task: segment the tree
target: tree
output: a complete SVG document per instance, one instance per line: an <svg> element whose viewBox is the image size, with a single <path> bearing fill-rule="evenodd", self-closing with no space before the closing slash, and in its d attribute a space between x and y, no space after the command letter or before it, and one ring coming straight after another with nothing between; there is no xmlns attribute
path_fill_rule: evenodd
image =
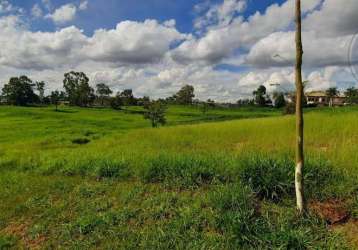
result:
<svg viewBox="0 0 358 250"><path fill-rule="evenodd" d="M71 105L82 106L87 106L93 102L95 98L94 91L89 85L89 79L84 72L76 72L72 71L72 72L67 73L63 76L65 77L63 82L65 90Z"/></svg>
<svg viewBox="0 0 358 250"><path fill-rule="evenodd" d="M266 87L262 85L257 89L258 90L253 91L253 94L255 98L255 103L260 106L262 106L262 107L266 105L266 97L265 99L266 91Z"/></svg>
<svg viewBox="0 0 358 250"><path fill-rule="evenodd" d="M202 110L203 115L206 115L209 109L209 103L207 102L202 102L200 106L201 112Z"/></svg>
<svg viewBox="0 0 358 250"><path fill-rule="evenodd" d="M118 92L115 97L112 98L110 104L113 109L120 110L123 105L123 102L119 92Z"/></svg>
<svg viewBox="0 0 358 250"><path fill-rule="evenodd" d="M337 96L338 96L339 92L337 89L338 88L333 87L335 88L330 88L326 90L326 94L329 99L329 106L332 107L333 105L333 98Z"/></svg>
<svg viewBox="0 0 358 250"><path fill-rule="evenodd" d="M165 116L166 112L166 106L160 101L153 101L149 103L149 104L145 109L144 118L150 120L153 128L156 127L158 127L160 125L164 125L166 124L166 120Z"/></svg>
<svg viewBox="0 0 358 250"><path fill-rule="evenodd" d="M39 96L40 103L43 103L45 88L45 82L41 81L42 82L37 82L35 83L36 87L37 92L38 90Z"/></svg>
<svg viewBox="0 0 358 250"><path fill-rule="evenodd" d="M353 104L354 104L358 103L358 89L357 89L353 87L349 88L345 91L345 94L347 98L348 103Z"/></svg>
<svg viewBox="0 0 358 250"><path fill-rule="evenodd" d="M52 91L50 97L51 103L56 106L56 111L58 111L58 104L60 100L60 92L56 90L57 91Z"/></svg>
<svg viewBox="0 0 358 250"><path fill-rule="evenodd" d="M302 79L302 60L303 55L302 34L302 29L301 4L301 0L296 0L296 39L296 61L295 72L296 94L296 158L295 181L296 200L297 206L297 212L301 215L305 212L306 208L304 193L303 177L304 161L304 128L303 107L302 103L304 95L304 85Z"/></svg>
<svg viewBox="0 0 358 250"><path fill-rule="evenodd" d="M35 103L38 99L38 96L34 93L33 89L34 85L31 79L30 79L26 76L22 76L18 77L13 77L10 79L8 84L5 84L2 90L2 94L8 104L23 106L25 106L31 103Z"/></svg>
<svg viewBox="0 0 358 250"><path fill-rule="evenodd" d="M286 101L283 93L275 92L273 95L274 102L274 106L277 108L280 108L285 107L286 103Z"/></svg>
<svg viewBox="0 0 358 250"><path fill-rule="evenodd" d="M103 83L100 83L96 85L96 92L99 97L101 101L101 104L103 107L104 103L104 99L109 97L109 95L111 95L113 93L111 89L107 85Z"/></svg>
<svg viewBox="0 0 358 250"><path fill-rule="evenodd" d="M195 96L194 91L194 87L190 85L186 85L180 89L175 96L176 103L184 105L188 105L192 104L193 100L193 99Z"/></svg>
<svg viewBox="0 0 358 250"><path fill-rule="evenodd" d="M136 99L134 98L132 89L128 89L124 90L124 91L120 93L120 98L122 99L122 103L126 106L136 105Z"/></svg>

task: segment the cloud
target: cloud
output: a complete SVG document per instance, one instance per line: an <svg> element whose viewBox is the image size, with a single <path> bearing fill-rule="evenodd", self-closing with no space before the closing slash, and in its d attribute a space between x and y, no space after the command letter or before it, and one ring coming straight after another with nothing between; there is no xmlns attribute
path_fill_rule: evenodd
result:
<svg viewBox="0 0 358 250"><path fill-rule="evenodd" d="M294 10L295 0L289 0L281 5L275 4L268 7L264 13L257 12L246 19L242 16L238 16L234 18L229 22L220 23L222 13L227 13L224 5L230 1L222 3L224 4L219 8L223 10L215 12L217 22L217 26L211 26L203 37L196 38L186 41L173 51L172 55L174 59L182 63L187 63L193 61L202 61L211 64L217 63L229 56L237 49L246 49L253 45L258 40L267 36L274 32L288 29L293 22L294 18ZM303 2L302 9L304 13L308 13L314 10L322 0L308 0ZM239 3L237 0L235 3Z"/></svg>
<svg viewBox="0 0 358 250"><path fill-rule="evenodd" d="M207 27L211 25L217 25L222 26L227 25L231 22L235 15L244 11L247 5L246 0L224 0L222 4L218 4L211 6L204 16L200 16L194 20L194 27L199 30ZM210 4L209 2L205 2L195 6L196 12L200 12L206 8L206 6Z"/></svg>
<svg viewBox="0 0 358 250"><path fill-rule="evenodd" d="M303 29L310 31L314 31L321 36L328 36L333 37L350 35L358 32L357 24L358 22L358 5L356 0L345 0L343 5L342 1L334 0L324 0L320 8L307 15L303 22Z"/></svg>
<svg viewBox="0 0 358 250"><path fill-rule="evenodd" d="M21 8L13 5L8 1L6 0L0 0L0 14L4 14L13 13L22 14L24 13L24 9Z"/></svg>
<svg viewBox="0 0 358 250"><path fill-rule="evenodd" d="M73 4L67 4L62 6L57 9L51 14L46 15L46 18L52 19L57 25L62 25L71 21L75 19L77 11L77 7Z"/></svg>
<svg viewBox="0 0 358 250"><path fill-rule="evenodd" d="M31 15L36 18L39 18L43 16L43 12L39 5L40 4L36 4L32 7L31 11Z"/></svg>
<svg viewBox="0 0 358 250"><path fill-rule="evenodd" d="M45 8L49 11L52 9L52 5L51 0L41 0L41 1Z"/></svg>
<svg viewBox="0 0 358 250"><path fill-rule="evenodd" d="M186 35L179 32L173 26L172 22L168 25L161 24L154 20L148 20L141 22L126 21L119 23L115 29L107 30L102 29L96 30L93 36L89 37L83 34L82 30L72 26L60 29L55 32L30 32L18 16L7 16L0 19L0 42L2 49L0 53L0 65L3 65L20 69L34 69L38 70L51 69L63 66L68 67L75 66L86 61L94 61L102 63L109 63L114 65L129 64L136 64L149 63L158 61L169 51L171 44L186 38Z"/></svg>
<svg viewBox="0 0 358 250"><path fill-rule="evenodd" d="M62 85L63 73L72 70L87 72L93 86L101 81L109 84L115 92L130 87L137 96L148 95L155 98L173 95L183 85L190 84L195 87L197 97L203 100L209 98L222 101L235 101L240 98L252 98L252 91L262 84L271 92L279 89L271 84L280 84L280 88L294 89L294 78L293 65L295 57L294 42L294 0L288 0L281 4L273 4L262 12L257 12L250 16L242 15L245 8L251 1L235 0L226 0L219 4L212 5L208 0L195 7L196 20L194 34L183 34L177 30L175 20L160 22L156 20L136 21L122 21L112 28L94 30L92 35L86 35L80 28L73 26L58 29L54 32L31 31L30 24L24 22L28 18L12 15L15 7L0 19L0 81L1 85L11 76L25 74L36 80L46 80L49 90L60 89ZM303 5L304 79L310 80L310 89L323 89L333 86L351 86L356 83L350 73L347 63L348 45L355 28L357 7L356 0L346 0L345 5L335 0L304 0ZM53 9L50 1L42 0L42 5L36 6L51 13L47 16L59 26L63 26L74 20L77 14L88 6L87 1L78 1ZM218 64L235 65L234 69L224 67L217 67ZM71 14L63 10L66 5L73 9ZM0 0L0 10L6 10L4 2ZM30 11L34 17L41 15L35 11Z"/></svg>
<svg viewBox="0 0 358 250"><path fill-rule="evenodd" d="M154 20L147 20L142 23L141 22L127 21L122 22L117 25L116 29L108 30L101 29L96 31L92 37L88 39L88 45L83 48L83 53L88 55L89 58L97 61L134 63L148 63L156 61L162 58L166 52L170 50L170 45L174 42L182 40L186 38L186 35L180 33L173 27L174 23L172 22L167 22L163 25Z"/></svg>
<svg viewBox="0 0 358 250"><path fill-rule="evenodd" d="M349 64L348 54L350 41L352 40L352 36L332 37L321 37L315 32L303 32L304 54L304 66L309 67L341 66L345 66ZM295 32L276 32L257 42L250 50L246 62L253 66L262 68L269 67L280 67L293 66L295 61Z"/></svg>
<svg viewBox="0 0 358 250"><path fill-rule="evenodd" d="M82 11L87 9L88 7L88 1L86 0L84 1L82 1L79 6L78 9Z"/></svg>
<svg viewBox="0 0 358 250"><path fill-rule="evenodd" d="M86 41L86 37L81 33L83 32L73 26L65 28L55 32L32 32L28 30L19 17L15 16L8 16L0 19L0 42L2 49L0 53L0 65L3 65L20 69L33 69L40 70L54 68L64 65L69 68L71 64L78 62L82 57L78 52Z"/></svg>

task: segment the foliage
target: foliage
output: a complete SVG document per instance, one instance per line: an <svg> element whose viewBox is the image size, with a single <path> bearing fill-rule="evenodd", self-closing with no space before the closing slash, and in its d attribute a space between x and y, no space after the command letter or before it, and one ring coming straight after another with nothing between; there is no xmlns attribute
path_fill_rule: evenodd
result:
<svg viewBox="0 0 358 250"><path fill-rule="evenodd" d="M144 107L145 109L144 118L150 120L153 128L156 127L158 127L160 125L164 125L166 124L166 120L165 116L167 107L161 102L159 101L151 101L150 104Z"/></svg>
<svg viewBox="0 0 358 250"><path fill-rule="evenodd" d="M186 105L192 104L193 100L193 99L195 96L194 91L194 87L190 85L186 85L180 89L176 94L175 96L175 100L177 104Z"/></svg>
<svg viewBox="0 0 358 250"><path fill-rule="evenodd" d="M339 92L337 88L335 87L334 87L327 89L326 92L327 97L330 99L329 104L329 106L333 106L333 98L337 96L338 96Z"/></svg>
<svg viewBox="0 0 358 250"><path fill-rule="evenodd" d="M351 87L346 90L345 94L348 100L348 103L353 104L358 104L358 89L357 89L353 87Z"/></svg>
<svg viewBox="0 0 358 250"><path fill-rule="evenodd" d="M262 85L260 86L259 86L257 90L253 91L253 94L255 98L255 103L260 106L262 107L266 105L266 96L265 98L266 92L266 87Z"/></svg>
<svg viewBox="0 0 358 250"><path fill-rule="evenodd" d="M95 97L94 94L94 90L89 85L89 79L84 72L76 72L72 71L70 72L65 74L64 77L63 84L64 88L69 100L70 104L73 105L84 107L89 105L93 102Z"/></svg>
<svg viewBox="0 0 358 250"><path fill-rule="evenodd" d="M101 104L103 107L104 103L105 98L107 98L113 93L111 89L107 85L103 83L100 83L96 85L96 92L99 97L101 101Z"/></svg>
<svg viewBox="0 0 358 250"><path fill-rule="evenodd" d="M133 91L131 89L127 89L118 94L119 98L121 98L123 105L127 106L136 105L136 100L133 95Z"/></svg>
<svg viewBox="0 0 358 250"><path fill-rule="evenodd" d="M33 89L34 85L31 79L30 79L26 76L21 76L19 77L13 77L10 79L8 84L5 84L2 90L2 94L5 99L9 104L21 106L25 106L29 104L34 103L38 100L38 96L34 93Z"/></svg>
<svg viewBox="0 0 358 250"><path fill-rule="evenodd" d="M56 109L57 112L58 110L58 105L60 101L65 99L65 93L62 91L60 92L56 90L57 91L52 91L50 96L50 100L53 105L55 105Z"/></svg>
<svg viewBox="0 0 358 250"><path fill-rule="evenodd" d="M120 110L124 104L123 103L122 99L119 93L117 93L117 95L115 97L111 98L110 104L112 108L116 110Z"/></svg>
<svg viewBox="0 0 358 250"><path fill-rule="evenodd" d="M274 93L273 98L274 96L274 106L277 108L282 108L286 106L286 102L285 97L283 93Z"/></svg>
<svg viewBox="0 0 358 250"><path fill-rule="evenodd" d="M39 98L40 102L43 103L44 98L45 86L45 82L41 81L35 83L36 87L37 92L38 90Z"/></svg>

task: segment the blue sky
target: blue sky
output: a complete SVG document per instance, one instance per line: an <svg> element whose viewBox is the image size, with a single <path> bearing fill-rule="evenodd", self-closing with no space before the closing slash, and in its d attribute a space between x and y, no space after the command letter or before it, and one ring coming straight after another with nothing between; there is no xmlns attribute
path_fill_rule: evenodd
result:
<svg viewBox="0 0 358 250"><path fill-rule="evenodd" d="M234 101L240 98L249 97L254 89L263 84L273 91L272 83L278 83L287 88L293 88L294 80L293 64L295 56L294 43L294 0L32 0L0 0L0 87L14 75L26 74L34 80L46 80L49 91L62 88L63 74L71 70L83 71L90 77L92 86L100 82L106 82L115 91L125 88L132 88L135 94L162 97L175 92L185 84L193 85L199 98L212 98L225 101ZM347 53L357 56L348 49L357 48L356 44L349 46L356 31L358 2L354 0L304 0L302 4L303 20L304 64L304 78L309 81L313 89L323 89L336 86L340 88L356 85L358 81L352 75Z"/></svg>
<svg viewBox="0 0 358 250"><path fill-rule="evenodd" d="M87 11L79 14L74 21L73 24L84 30L86 34L91 35L95 29L104 28L109 29L115 27L117 23L126 20L143 21L147 19L155 19L161 21L175 19L177 23L177 29L182 32L193 32L193 22L197 15L194 10L194 6L204 2L200 0L127 0L89 0ZM250 0L244 15L246 18L258 11L263 13L269 5L276 4L282 4L285 0ZM51 31L56 30L56 26L49 20L33 20L32 30ZM15 5L23 8L28 11L36 4L42 5L42 0L29 0L27 1L19 0L10 1ZM66 4L75 2L77 1L59 0L51 0L52 10ZM211 0L210 4L219 4L223 1L217 0Z"/></svg>

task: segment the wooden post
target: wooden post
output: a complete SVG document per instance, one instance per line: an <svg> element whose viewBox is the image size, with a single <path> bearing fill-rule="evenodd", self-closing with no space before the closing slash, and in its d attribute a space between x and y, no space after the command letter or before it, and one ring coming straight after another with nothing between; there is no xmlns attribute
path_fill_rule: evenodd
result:
<svg viewBox="0 0 358 250"><path fill-rule="evenodd" d="M296 138L296 159L295 180L296 200L298 213L302 215L306 210L305 204L303 180L304 158L304 123L302 102L304 95L304 91L302 79L302 66L303 48L302 44L301 11L301 0L296 0L296 69L295 67L296 75Z"/></svg>

